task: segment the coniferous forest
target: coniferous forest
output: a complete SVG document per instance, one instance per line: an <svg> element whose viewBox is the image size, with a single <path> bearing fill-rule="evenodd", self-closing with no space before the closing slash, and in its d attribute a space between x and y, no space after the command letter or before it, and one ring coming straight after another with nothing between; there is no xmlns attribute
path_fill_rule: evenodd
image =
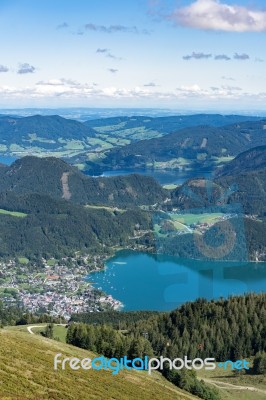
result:
<svg viewBox="0 0 266 400"><path fill-rule="evenodd" d="M158 357L162 355L171 359L187 357L191 359L200 358L204 359L210 357L215 358L217 362L234 361L252 357L255 357L253 369L249 373L266 374L266 294L250 294L245 296L233 297L208 302L202 299L182 305L181 307L169 313L154 313L150 316L144 312L106 313L100 318L96 315L75 315L67 333L67 343L102 354L107 357L121 358L126 354L130 360L136 357L142 358L146 355ZM207 388L205 384L198 381L195 372L186 370L171 371L166 364L162 372L165 377L178 386L204 399L218 399L219 397L215 390ZM78 324L79 320L84 322Z"/></svg>

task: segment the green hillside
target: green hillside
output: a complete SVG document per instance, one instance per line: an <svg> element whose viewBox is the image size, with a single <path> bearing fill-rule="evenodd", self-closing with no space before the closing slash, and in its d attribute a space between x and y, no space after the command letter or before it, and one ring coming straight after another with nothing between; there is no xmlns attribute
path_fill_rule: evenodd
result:
<svg viewBox="0 0 266 400"><path fill-rule="evenodd" d="M103 159L110 149L119 148L140 140L160 137L184 128L201 125L220 126L239 123L250 120L255 121L260 118L235 115L203 114L197 115L185 115L154 118L145 116L120 117L106 118L91 120L82 123L74 120L63 118L57 115L35 115L24 117L19 117L15 115L2 115L0 119L0 155L5 155L19 157L29 155L65 157L83 169L86 161L97 162Z"/></svg>
<svg viewBox="0 0 266 400"><path fill-rule="evenodd" d="M126 247L132 237L139 237L139 243L149 247L154 246L153 237L147 238L147 231L158 231L155 210L162 209L170 212L173 208L178 212L191 215L190 219L179 216L163 235L155 235L155 240L159 239L158 245L163 246L165 252L187 258L201 258L202 254L195 242L192 231L195 227L188 226L199 223L209 225L213 220L213 213L221 214L216 226L205 235L204 225L194 233L203 233L210 244L217 246L220 240L215 228L222 232L227 225L222 220L222 213L231 214L231 218L240 214L240 226L237 220L231 219L235 227L239 226L242 234L237 236L239 245L234 248L234 253L228 252L228 259L246 259L246 252L240 253L247 246L250 259L261 260L265 259L265 216L266 168L261 168L237 174L220 176L211 181L198 178L190 180L173 190L165 190L152 178L136 174L125 176L93 178L85 175L76 168L55 157L41 158L27 156L8 166L0 166L0 238L1 242L0 255L7 256L46 257L61 256L77 250L102 252L113 246ZM211 214L205 221L193 214ZM187 234L176 235L172 228ZM150 212L141 209L143 205L149 206ZM257 159L255 150L250 151L256 155L252 158Z"/></svg>
<svg viewBox="0 0 266 400"><path fill-rule="evenodd" d="M218 172L219 176L232 175L237 175L241 174L245 172L251 172L257 170L262 169L266 167L266 146L259 146L246 151L246 152L240 154L235 158L231 161Z"/></svg>
<svg viewBox="0 0 266 400"><path fill-rule="evenodd" d="M159 137L164 135L184 128L202 125L207 125L219 127L229 124L238 123L246 121L255 121L259 119L258 117L242 116L236 115L204 114L197 114L193 115L182 115L162 117L133 116L131 117L119 117L103 118L95 120L87 120L84 124L99 133L108 134L108 138L112 137L117 138L126 138L132 141L142 140L143 139Z"/></svg>
<svg viewBox="0 0 266 400"><path fill-rule="evenodd" d="M0 238L1 244L0 257L19 256L23 255L30 259L43 256L49 258L55 256L59 257L75 251L98 253L108 252L112 246L125 245L134 234L134 228L146 230L150 228L150 218L148 214L140 209L122 211L109 211L104 208L90 208L69 203L64 200L57 200L45 195L39 195L33 194L17 196L12 193L0 194L0 203L2 208L27 211L28 215L22 218L14 217L11 213L4 214L0 213Z"/></svg>
<svg viewBox="0 0 266 400"><path fill-rule="evenodd" d="M73 371L68 368L64 371L54 371L53 366L54 354L61 353L67 357L77 357L81 359L87 357L94 358L95 354L75 347L27 333L1 329L0 334L0 379L1 383L0 392L0 397L4 399L32 399L44 400L48 399L63 400L76 400L111 399L120 400L141 399L145 400L158 399L192 400L197 398L176 388L158 374L150 376L145 372L123 371L114 376L110 371Z"/></svg>
<svg viewBox="0 0 266 400"><path fill-rule="evenodd" d="M147 204L153 204L161 201L166 198L166 192L153 178L141 175L134 174L129 176L121 176L105 178L104 177L96 178L90 177L83 174L78 169L55 157L40 158L31 156L28 156L15 161L11 166L0 166L0 192L8 191L21 195L23 194L36 193L44 195L49 195L54 198L69 200L74 203L80 204L122 206L126 207Z"/></svg>
<svg viewBox="0 0 266 400"><path fill-rule="evenodd" d="M234 248L235 254L228 252L228 259L247 259L261 261L265 260L266 239L265 235L266 221L265 195L266 191L266 167L263 168L265 151L258 147L240 155L226 166L222 175L217 177L212 181L200 178L188 180L182 185L171 191L171 202L164 208L178 210L179 213L189 213L193 216L191 221L196 224L199 219L198 214L203 215L207 212L214 216L217 212L224 213L225 220L221 220L212 227L209 221L205 221L208 225L208 231L202 230L202 236L205 242L212 247L218 248L223 236L230 237L230 229L237 233ZM198 239L202 242L199 236L195 236L197 226L192 226L191 234L177 236L174 231L171 236L170 229L173 225L168 225L168 236L159 238L160 244L166 253L173 254L186 258L202 258L198 243L194 239ZM246 167L242 169L243 160L249 160L245 163ZM160 226L165 222L160 216ZM230 247L230 241L228 241L228 250ZM254 164L254 171L250 166ZM226 223L229 217L230 224ZM218 252L216 257L220 258Z"/></svg>
<svg viewBox="0 0 266 400"><path fill-rule="evenodd" d="M141 140L119 148L111 149L104 159L98 161L98 165L105 170L114 166L121 169L130 168L177 168L190 167L190 168L215 166L230 160L235 156L244 151L256 146L266 145L266 139L265 120L259 121L244 122L220 127L205 125L185 128L168 134L158 138ZM91 163L88 163L88 168L92 168Z"/></svg>

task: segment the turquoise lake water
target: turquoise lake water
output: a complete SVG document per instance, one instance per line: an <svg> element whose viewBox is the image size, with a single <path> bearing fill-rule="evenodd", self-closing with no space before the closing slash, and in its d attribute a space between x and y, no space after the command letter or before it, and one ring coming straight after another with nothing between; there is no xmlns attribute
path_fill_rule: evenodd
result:
<svg viewBox="0 0 266 400"><path fill-rule="evenodd" d="M162 256L130 251L122 251L106 262L106 270L92 273L88 277L89 281L94 282L95 286L110 294L124 304L123 310L150 310L167 311L175 308L188 301L192 301L198 298L215 299L252 292L264 292L266 288L266 263L209 262L180 259L163 255Z"/></svg>

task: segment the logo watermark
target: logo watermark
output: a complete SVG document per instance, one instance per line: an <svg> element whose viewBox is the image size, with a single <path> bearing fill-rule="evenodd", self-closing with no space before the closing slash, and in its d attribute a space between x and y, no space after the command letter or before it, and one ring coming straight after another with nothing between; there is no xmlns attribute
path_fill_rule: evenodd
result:
<svg viewBox="0 0 266 400"><path fill-rule="evenodd" d="M171 370L180 370L184 369L191 370L199 370L203 369L208 370L213 370L217 368L221 368L225 370L248 370L249 361L241 360L234 361L228 360L224 362L216 363L215 358L204 358L206 359L196 358L191 360L186 356L183 358L176 358L172 360L168 358L161 356L158 358L151 358L147 356L143 358L138 357L131 360L126 356L119 358L111 358L109 359L103 356L96 357L92 359L91 358L63 357L61 353L57 353L54 358L54 370L64 370L68 367L73 370L111 370L113 375L117 375L122 370L143 370L148 371L149 374L156 370L163 370L166 366Z"/></svg>

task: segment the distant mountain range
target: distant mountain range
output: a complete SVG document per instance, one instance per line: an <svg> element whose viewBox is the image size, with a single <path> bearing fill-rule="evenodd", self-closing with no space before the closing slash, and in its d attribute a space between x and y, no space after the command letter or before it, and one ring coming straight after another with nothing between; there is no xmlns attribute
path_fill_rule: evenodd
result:
<svg viewBox="0 0 266 400"><path fill-rule="evenodd" d="M228 125L221 127L203 126L199 126L182 129L159 138L143 140L118 148L109 151L99 164L103 169L148 168L194 168L214 165L218 165L229 160L240 153L253 147L264 145L266 144L266 119L261 121L241 122L232 125Z"/></svg>
<svg viewBox="0 0 266 400"><path fill-rule="evenodd" d="M0 119L0 138L1 142L22 144L26 144L27 142L38 142L38 138L47 140L48 142L43 141L43 143L54 144L59 138L78 140L86 140L86 138L95 136L96 131L77 121L63 118L57 115L51 116L45 116L37 115L23 118L18 118L7 116L2 116Z"/></svg>
<svg viewBox="0 0 266 400"><path fill-rule="evenodd" d="M111 130L118 134L119 131L123 131L125 129L134 129L143 127L147 130L157 131L164 135L184 128L203 125L207 125L216 127L248 121L256 121L262 119L261 117L257 117L237 115L204 114L197 114L193 115L180 115L161 117L133 116L129 117L125 116L118 117L104 118L93 120L89 120L83 123L90 128L101 128L112 127Z"/></svg>
<svg viewBox="0 0 266 400"><path fill-rule="evenodd" d="M198 115L186 115L158 117L140 116L106 118L86 121L82 123L76 120L63 118L57 115L46 115L22 116L0 115L0 156L11 156L20 157L28 155L47 156L53 155L68 159L72 164L76 164L81 168L92 170L102 165L109 168L113 168L113 162L125 153L118 153L117 158L114 154L116 150L139 141L162 137L185 128L194 128L188 132L181 145L185 148L199 137L199 132L195 130L197 126L219 127L231 124L238 124L248 121L254 122L259 120L259 117L211 114L200 114ZM140 164L151 166L155 162L163 159L155 154L145 164L142 159L134 160L120 160L125 165L136 165ZM211 136L207 145L204 133L202 137L203 142L196 144L202 151L196 154L201 161L209 158L205 154L204 149L208 149L208 145L212 146ZM125 155L130 151L129 156L134 158L135 152L134 147L126 150ZM232 150L222 149L222 157ZM184 157L195 156L195 151L193 154L184 154ZM149 145L153 146L153 141Z"/></svg>

